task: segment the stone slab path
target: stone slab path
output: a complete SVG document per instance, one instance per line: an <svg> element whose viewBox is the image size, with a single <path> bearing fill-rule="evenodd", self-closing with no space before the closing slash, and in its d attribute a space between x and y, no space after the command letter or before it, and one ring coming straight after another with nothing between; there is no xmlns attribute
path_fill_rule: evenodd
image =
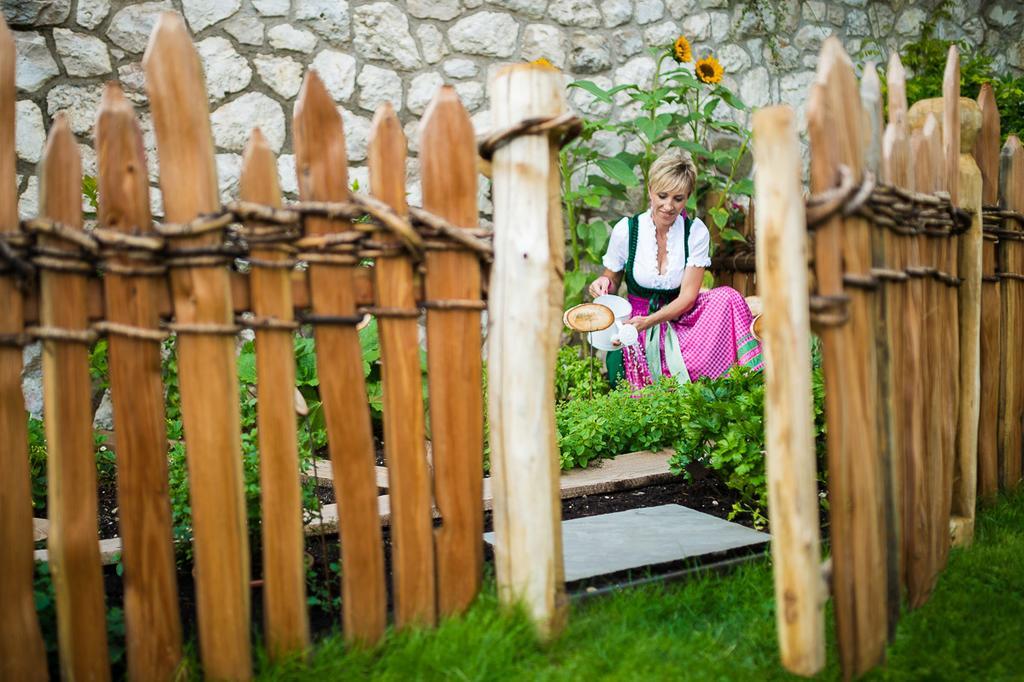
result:
<svg viewBox="0 0 1024 682"><path fill-rule="evenodd" d="M667 449L658 452L644 451L625 454L612 458L597 460L588 468L571 470L562 474L560 482L561 499L639 488L673 479L667 463L673 451ZM322 519L316 518L306 526L306 533L310 535L336 532L338 523L337 504L325 504L321 509ZM304 473L305 478L318 478L320 487L329 487L333 485L333 473L329 460L315 460L311 468ZM100 541L101 557L104 564L114 564L121 549L121 539L116 537ZM390 496L385 493L378 497L378 509L382 525L388 525L390 521ZM491 510L493 503L490 477L485 477L483 481L483 501L485 510ZM383 492L388 489L388 473L386 467L376 466L377 487ZM47 549L36 549L35 556L36 561L46 561L48 557ZM439 512L434 508L435 518L439 516Z"/></svg>
<svg viewBox="0 0 1024 682"><path fill-rule="evenodd" d="M560 482L561 499L639 488L672 479L668 464L672 451L667 449L658 452L640 451L598 461L588 468L571 470L562 474ZM306 527L307 535L337 531L337 504L327 504L322 507L323 522L316 518ZM328 485L332 482L330 462L316 459L313 466L322 485ZM390 502L388 494L383 494L378 499L380 517L383 525L388 525L390 521ZM485 510L490 510L493 505L490 476L483 479L483 501ZM385 467L377 466L377 486L382 489L388 489L387 471ZM433 511L435 519L441 516L435 507ZM306 475L311 475L312 469Z"/></svg>
<svg viewBox="0 0 1024 682"><path fill-rule="evenodd" d="M678 505L671 504L586 517L562 522L565 582L573 581L692 558L743 547L767 543L771 539L768 535L722 519ZM493 544L494 533L485 533L485 540Z"/></svg>

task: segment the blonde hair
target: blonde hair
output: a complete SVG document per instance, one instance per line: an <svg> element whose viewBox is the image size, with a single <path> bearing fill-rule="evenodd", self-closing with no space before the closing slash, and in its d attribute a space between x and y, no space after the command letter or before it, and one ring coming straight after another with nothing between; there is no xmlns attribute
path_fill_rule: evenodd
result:
<svg viewBox="0 0 1024 682"><path fill-rule="evenodd" d="M674 191L678 188L688 196L693 192L696 182L697 169L691 155L683 149L676 147L672 147L657 158L649 169L649 188L651 192Z"/></svg>

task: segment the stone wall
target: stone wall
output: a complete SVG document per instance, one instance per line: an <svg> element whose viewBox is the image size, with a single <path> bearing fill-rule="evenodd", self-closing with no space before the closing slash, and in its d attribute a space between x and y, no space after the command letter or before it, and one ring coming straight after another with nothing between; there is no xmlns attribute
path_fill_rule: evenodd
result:
<svg viewBox="0 0 1024 682"><path fill-rule="evenodd" d="M690 39L698 57L712 50L726 69L726 82L753 106L782 101L802 107L822 40L833 32L841 36L851 53L878 48L882 53L915 37L934 2L839 0L400 0L169 0L135 3L118 0L2 0L4 17L16 32L18 60L17 147L22 214L34 214L39 196L35 171L53 115L65 109L81 144L84 172L96 174L91 131L104 80L119 79L139 110L150 158L155 215L161 214L154 163L155 151L140 62L152 24L160 12L171 8L186 16L205 67L221 188L225 196L236 195L242 152L250 127L259 124L278 156L283 189L293 197L296 189L289 120L305 68L316 68L340 107L345 121L353 179L366 186L366 143L372 112L383 100L391 100L403 120L410 143L411 202L418 202L417 121L439 84L453 83L479 130L489 127L485 83L493 69L507 62L545 57L572 78L588 77L601 84L649 81L655 65L647 47L668 44L681 33ZM1001 66L1024 67L1024 45L1019 29L1024 13L1019 3L963 0L953 6L954 21L940 24L941 35L966 36L996 53ZM588 116L616 115L613 108L574 88L571 103ZM489 214L485 186L481 192L481 208Z"/></svg>

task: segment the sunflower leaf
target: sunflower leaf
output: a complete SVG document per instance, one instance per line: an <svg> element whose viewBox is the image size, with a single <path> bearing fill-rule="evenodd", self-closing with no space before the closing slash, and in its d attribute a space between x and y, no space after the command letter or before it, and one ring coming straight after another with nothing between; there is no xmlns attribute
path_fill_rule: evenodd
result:
<svg viewBox="0 0 1024 682"><path fill-rule="evenodd" d="M610 178L618 182L627 187L632 187L637 186L639 182L632 168L620 159L616 158L600 159L597 164L602 171Z"/></svg>
<svg viewBox="0 0 1024 682"><path fill-rule="evenodd" d="M628 84L616 86L608 90L602 88L593 82L588 80L580 80L569 83L569 87L577 87L589 93L598 99L607 103L613 103L613 95L620 91L630 88L635 88L636 86L632 84Z"/></svg>

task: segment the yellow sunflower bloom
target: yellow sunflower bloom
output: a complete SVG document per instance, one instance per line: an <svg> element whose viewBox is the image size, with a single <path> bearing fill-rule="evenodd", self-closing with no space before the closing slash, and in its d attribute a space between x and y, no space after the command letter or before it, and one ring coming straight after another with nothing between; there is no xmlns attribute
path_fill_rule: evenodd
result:
<svg viewBox="0 0 1024 682"><path fill-rule="evenodd" d="M710 55L698 61L695 66L695 74L700 81L709 84L714 84L721 81L724 71L720 63L713 56Z"/></svg>
<svg viewBox="0 0 1024 682"><path fill-rule="evenodd" d="M679 63L686 63L692 61L692 51L689 41L683 36L679 36L675 41L673 45L672 57Z"/></svg>

